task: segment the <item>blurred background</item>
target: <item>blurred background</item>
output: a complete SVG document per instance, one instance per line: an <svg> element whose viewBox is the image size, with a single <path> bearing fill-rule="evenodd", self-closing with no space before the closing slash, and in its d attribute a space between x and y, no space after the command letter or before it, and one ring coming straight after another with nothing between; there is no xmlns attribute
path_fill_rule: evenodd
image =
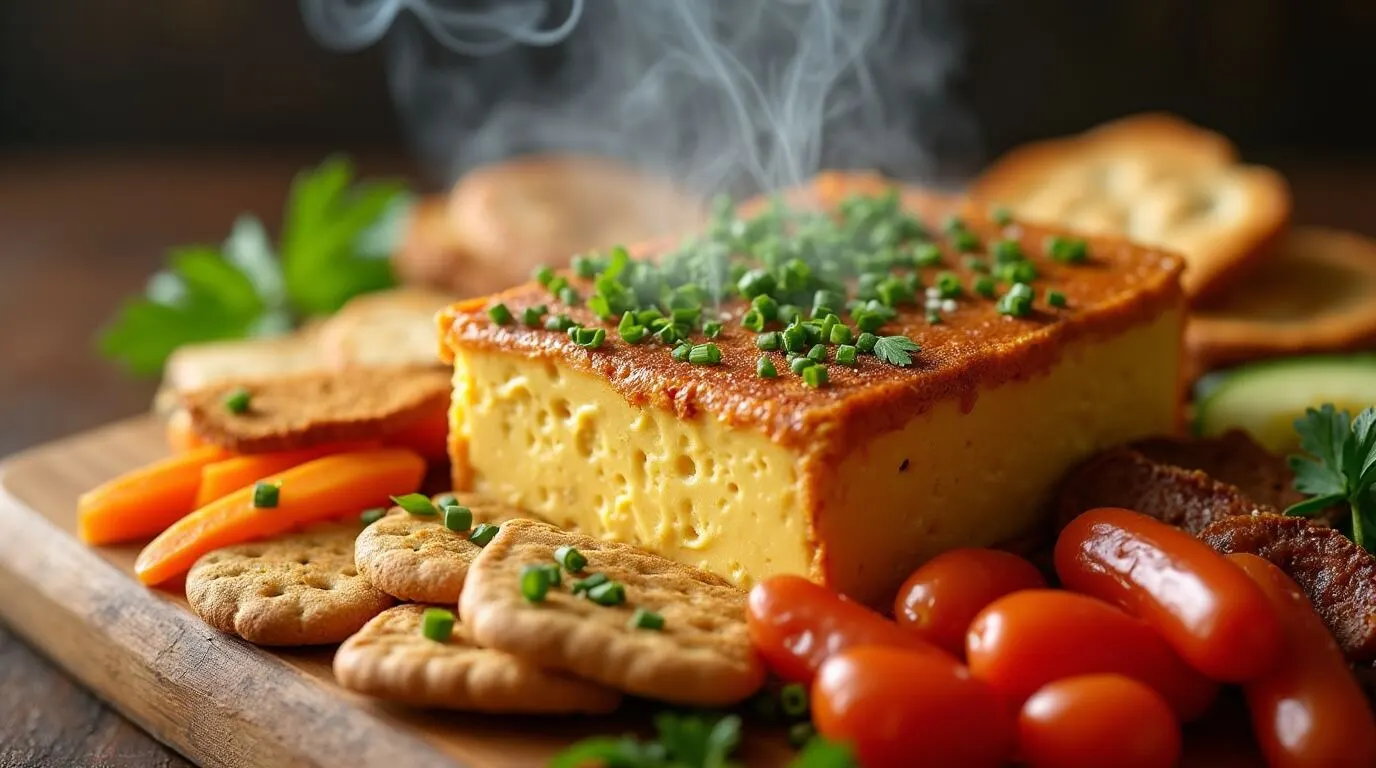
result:
<svg viewBox="0 0 1376 768"><path fill-rule="evenodd" d="M864 44L868 79L811 83L834 96L879 96L884 109L832 121L820 99L802 100L794 117L818 128L795 137L804 159L723 143L695 115L741 130L694 50L688 6L666 0L516 0L484 2L161 0L0 0L0 455L146 409L157 382L131 377L93 353L93 333L162 264L169 245L221 241L239 212L253 211L275 232L292 175L333 153L347 152L367 175L401 175L419 191L442 192L466 171L516 153L564 148L612 155L671 174L698 188L748 191L826 166L874 166L904 178L955 187L1000 153L1027 140L1076 132L1133 111L1168 110L1230 136L1248 159L1281 169L1293 189L1296 220L1376 234L1376 5L1366 0L961 0L841 4L901 10L894 22L860 13L848 22ZM0 629L0 751L0 764L181 764L173 756L82 693ZM775 44L805 56L846 50L835 30L769 28L740 4L738 33L722 46L748 65L768 58ZM564 30L532 44L511 44L512 30ZM750 112L745 130L761 129L761 115ZM434 30L464 31L442 44ZM36 696L55 701L35 711Z"/></svg>

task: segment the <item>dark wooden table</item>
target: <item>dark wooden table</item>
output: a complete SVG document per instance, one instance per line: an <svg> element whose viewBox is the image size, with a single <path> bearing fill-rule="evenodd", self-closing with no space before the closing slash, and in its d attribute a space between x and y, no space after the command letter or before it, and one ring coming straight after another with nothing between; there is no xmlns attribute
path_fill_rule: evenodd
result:
<svg viewBox="0 0 1376 768"><path fill-rule="evenodd" d="M142 155L0 155L0 455L147 409L155 383L131 379L93 354L91 336L124 296L137 292L161 262L163 250L170 244L219 241L239 211L256 211L274 230L290 178L296 170L319 159L319 153L246 154L197 152ZM183 766L187 763L85 692L29 646L0 626L0 768L27 766ZM1296 194L1296 221L1347 227L1376 235L1376 161L1293 161L1282 158L1275 161L1290 177ZM404 163L386 155L362 158L362 167L379 172L406 171Z"/></svg>

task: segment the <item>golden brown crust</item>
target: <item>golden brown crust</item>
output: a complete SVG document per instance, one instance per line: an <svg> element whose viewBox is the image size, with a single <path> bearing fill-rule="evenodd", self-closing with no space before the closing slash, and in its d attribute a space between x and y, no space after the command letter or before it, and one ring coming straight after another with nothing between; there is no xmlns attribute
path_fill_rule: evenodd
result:
<svg viewBox="0 0 1376 768"><path fill-rule="evenodd" d="M468 569L482 550L469 541L466 534L449 530L438 516L416 516L394 507L388 515L366 527L358 536L355 546L355 561L359 571L380 590L401 600L437 604L457 604ZM471 509L474 523L500 523L518 517L530 517L523 511L476 494L457 493L458 503Z"/></svg>
<svg viewBox="0 0 1376 768"><path fill-rule="evenodd" d="M537 284L527 284L490 298L460 302L439 315L440 332L448 348L499 351L567 365L604 378L633 405L665 407L686 419L710 413L736 426L760 429L787 446L815 446L818 429L830 430L827 447L840 453L874 434L900 427L932 404L953 397L970 403L980 389L1037 375L1055 364L1066 344L1084 338L1108 338L1182 304L1179 257L1107 237L1089 237L1090 263L1068 267L1044 256L1044 241L1055 230L1022 224L1012 229L1042 276L1035 284L1039 294L1053 286L1067 295L1068 309L1049 309L1039 299L1037 312L1017 320L997 314L993 299L967 298L938 325L928 324L922 311L909 308L882 333L906 335L922 345L914 366L902 369L863 355L855 369L831 366L829 387L811 390L797 375L768 380L757 378L755 336L738 325L744 307L738 302L724 306L725 330L715 342L724 355L721 366L694 366L673 361L664 345L627 345L610 325L606 346L592 351L575 345L565 334L516 325L496 326L484 311L495 301L504 302L516 316L526 307L546 303L551 313L567 313L577 322L594 326L600 322L587 308L563 306ZM830 173L791 195L832 208L854 183L877 184L876 175ZM1002 235L984 206L963 208L968 227L984 240ZM905 207L920 213L952 209L950 201L906 188L902 195ZM937 271L953 271L967 287L975 277L943 240L946 265L923 270L924 282L931 284ZM570 276L584 296L590 292L589 283ZM771 353L780 371L787 370L781 354ZM936 231L941 224L927 216L927 224Z"/></svg>
<svg viewBox="0 0 1376 768"><path fill-rule="evenodd" d="M380 614L342 644L335 655L333 665L336 678L343 687L379 699L415 706L478 712L547 714L612 712L620 702L621 694L602 686L544 670L515 656L475 645L463 624L456 622L447 643L434 642L421 634L424 605L401 605Z"/></svg>
<svg viewBox="0 0 1376 768"><path fill-rule="evenodd" d="M1193 302L1205 301L1242 276L1265 256L1290 219L1289 187L1280 175L1265 167L1238 165L1236 151L1226 138L1170 115L1151 113L1121 118L1075 136L1032 143L1011 151L982 174L971 187L971 196L1007 205L1026 218L1086 231L1120 235L1182 253L1189 263L1182 281Z"/></svg>
<svg viewBox="0 0 1376 768"><path fill-rule="evenodd" d="M402 367L394 368L369 368L340 372L315 372L265 379L219 382L182 395L182 403L192 421L193 429L202 439L240 453L258 453L300 449L336 443L375 440L412 423L415 419L445 408L450 394L450 376L443 369ZM233 413L225 406L225 396L241 387L250 393L250 406L244 414Z"/></svg>
<svg viewBox="0 0 1376 768"><path fill-rule="evenodd" d="M353 541L359 527L355 521L323 525L261 542L233 546L211 552L200 558L187 575L186 594L193 611L214 628L263 646L298 646L339 643L395 602L360 576L353 564Z"/></svg>
<svg viewBox="0 0 1376 768"><path fill-rule="evenodd" d="M1247 278L1213 301L1197 310L1187 327L1186 344L1190 364L1198 374L1222 366L1259 359L1305 353L1344 352L1376 346L1376 241L1353 233L1313 227L1298 227L1289 232L1274 257L1263 262Z"/></svg>
<svg viewBox="0 0 1376 768"><path fill-rule="evenodd" d="M563 531L546 524L525 520L506 522L472 567L459 604L463 620L478 643L630 693L684 705L717 706L737 703L758 691L764 680L764 667L754 651L745 624L745 594L716 575L621 544ZM601 573L625 586L625 604L607 607L571 593L568 573L561 587L552 588L543 602L531 603L521 596L520 583L523 566L555 562L552 555L559 546L574 546L588 559L584 574ZM665 619L659 631L627 626L637 606L657 612Z"/></svg>

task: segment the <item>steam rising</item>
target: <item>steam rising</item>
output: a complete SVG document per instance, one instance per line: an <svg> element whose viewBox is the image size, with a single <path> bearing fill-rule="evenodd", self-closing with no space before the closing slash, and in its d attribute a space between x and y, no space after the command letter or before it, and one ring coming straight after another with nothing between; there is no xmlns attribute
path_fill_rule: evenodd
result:
<svg viewBox="0 0 1376 768"><path fill-rule="evenodd" d="M971 159L979 146L971 118L948 102L961 51L949 7L897 0L513 0L466 4L463 11L439 0L301 0L308 29L325 45L347 51L383 41L387 49L393 95L419 150L453 177L474 166L524 152L566 150L615 156L664 173L700 191L746 194L801 182L823 167L876 168L899 177L929 180L947 169L934 163L935 156Z"/></svg>

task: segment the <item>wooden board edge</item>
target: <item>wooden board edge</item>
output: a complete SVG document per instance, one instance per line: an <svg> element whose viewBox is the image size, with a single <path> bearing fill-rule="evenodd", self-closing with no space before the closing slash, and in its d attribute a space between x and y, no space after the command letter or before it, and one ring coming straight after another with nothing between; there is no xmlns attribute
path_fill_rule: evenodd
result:
<svg viewBox="0 0 1376 768"><path fill-rule="evenodd" d="M0 619L87 687L156 738L200 765L230 768L271 765L402 765L423 768L464 768L414 734L369 713L273 655L210 628L193 615L143 587L19 500L5 486L5 474L23 455L0 464L0 612ZM245 717L238 700L262 702ZM301 728L303 711L312 727Z"/></svg>

